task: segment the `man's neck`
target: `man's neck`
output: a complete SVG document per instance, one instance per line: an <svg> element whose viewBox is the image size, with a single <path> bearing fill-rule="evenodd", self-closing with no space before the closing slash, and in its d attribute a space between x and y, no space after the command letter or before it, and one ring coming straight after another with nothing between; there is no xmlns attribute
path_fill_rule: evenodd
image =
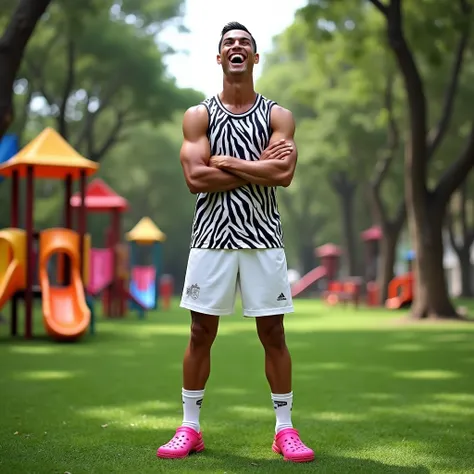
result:
<svg viewBox="0 0 474 474"><path fill-rule="evenodd" d="M234 78L231 80L224 75L223 84L223 90L220 95L220 98L223 104L230 107L240 108L244 108L254 103L256 97L256 93L254 89L253 80L251 76L246 77L239 81Z"/></svg>

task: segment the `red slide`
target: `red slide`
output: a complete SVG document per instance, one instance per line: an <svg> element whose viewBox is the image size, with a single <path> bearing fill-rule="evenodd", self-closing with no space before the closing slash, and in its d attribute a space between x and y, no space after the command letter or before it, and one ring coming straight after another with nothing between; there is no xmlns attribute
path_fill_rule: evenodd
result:
<svg viewBox="0 0 474 474"><path fill-rule="evenodd" d="M327 272L324 266L318 266L303 276L300 280L296 282L292 285L291 290L292 297L295 297L307 288L312 284L321 279L325 277Z"/></svg>

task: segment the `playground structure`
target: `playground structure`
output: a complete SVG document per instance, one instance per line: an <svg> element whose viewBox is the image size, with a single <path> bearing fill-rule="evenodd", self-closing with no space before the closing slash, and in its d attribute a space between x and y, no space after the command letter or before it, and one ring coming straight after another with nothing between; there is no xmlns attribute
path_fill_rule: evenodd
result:
<svg viewBox="0 0 474 474"><path fill-rule="evenodd" d="M128 273L127 262L128 258L126 245L121 244L121 215L129 209L129 204L126 199L116 193L100 179L96 177L87 187L85 193L85 207L88 213L110 213L110 226L106 229L104 237L105 244L104 248L91 247L90 252L88 279L86 290L89 297L94 301L102 295L103 312L106 317L122 317L126 312L126 301L129 296L125 290ZM70 205L73 210L80 210L81 202L80 194L74 194L70 200Z"/></svg>
<svg viewBox="0 0 474 474"><path fill-rule="evenodd" d="M53 339L79 339L89 327L92 334L94 321L93 302L100 294L104 307L104 314L109 317L123 316L127 309L127 300L143 316L146 309L156 309L159 293L163 294L163 307L168 308L172 292L172 280L165 275L161 276L161 244L166 237L150 219L143 219L129 234L130 244L121 243L121 214L128 209L128 202L98 178L87 185L87 178L98 170L99 165L81 156L52 128L46 128L19 152L15 138L0 142L0 178L11 178L11 227L0 230L0 310L10 301L11 318L10 333L16 337L18 330L18 304L24 300L25 316L24 338L33 338L33 303L35 298L40 299L45 329ZM50 179L63 180L65 190L63 227L34 231L34 179ZM87 212L111 212L111 223L105 234L105 248L91 248L90 235L86 234ZM133 249L137 246L151 246L154 250L153 264L146 267L135 266L133 258L129 263L129 246ZM20 179L26 179L25 222L23 230L20 223ZM80 181L79 192L72 194L74 181Z"/></svg>
<svg viewBox="0 0 474 474"><path fill-rule="evenodd" d="M90 323L91 315L86 303L83 285L87 280L84 263L87 259L86 212L84 197L87 178L97 172L98 164L81 156L53 129L48 127L16 154L0 165L0 176L11 178L11 227L0 231L0 310L7 301L11 301L11 335L16 335L18 328L18 302L24 300L25 316L24 338L33 338L33 298L41 298L44 325L48 334L56 339L76 339L83 335ZM36 179L51 179L64 181L65 194L64 205L64 226L38 232L34 230L34 187ZM80 206L78 214L78 231L73 231L73 221L69 203L72 193L73 181L80 181ZM48 270L53 257L62 254L65 263L58 272L60 285L53 285ZM19 180L26 179L25 228L20 229Z"/></svg>
<svg viewBox="0 0 474 474"><path fill-rule="evenodd" d="M363 278L359 277L338 278L339 268L339 262L342 255L341 249L336 245L329 243L317 248L315 252L321 264L306 274L292 285L291 289L293 297L300 296L306 293L313 288L315 284L320 286L318 292L329 305L351 302L357 307L362 300L362 296L365 292L365 305L370 306L384 306L391 309L397 309L405 307L411 304L413 300L413 274L411 266L414 258L413 252L408 252L405 258L408 263L409 267L406 273L394 277L390 282L388 288L388 296L385 302L380 302L380 292L377 282L377 273L379 250L379 242L382 237L381 229L376 225L361 233L361 237L365 244L366 250L366 272ZM364 289L363 283L364 279L366 284Z"/></svg>
<svg viewBox="0 0 474 474"><path fill-rule="evenodd" d="M123 317L127 312L127 301L130 308L138 311L139 316L143 318L147 310L157 309L157 299L159 292L158 281L162 287L165 297L164 306L168 308L171 295L166 289L173 283L167 283L165 275L162 282L159 278L161 269L161 244L166 238L165 234L148 218L143 218L127 235L128 244L121 242L121 215L129 209L129 204L126 199L119 195L100 179L96 178L86 187L85 200L85 205L88 212L105 213L110 212L110 226L106 229L104 239L106 246L102 248L92 247L89 252L88 271L88 283L86 287L86 291L92 310L94 310L94 302L101 298L103 306L103 312L106 317ZM153 251L153 265L135 267L137 250L137 246L150 246ZM80 204L80 195L73 195L70 201L71 209L77 209Z"/></svg>
<svg viewBox="0 0 474 474"><path fill-rule="evenodd" d="M144 317L144 311L158 308L158 301L160 294L160 290L165 293L165 306L169 305L169 300L172 292L171 281L165 276L160 279L161 272L162 244L166 238L165 234L160 230L150 218L144 217L137 223L135 227L126 234L126 238L129 242L130 248L130 261L131 277L129 291L131 296L130 301L131 308L138 311L140 317ZM145 250L151 251L151 256L152 264L143 264L139 265L139 253L143 254ZM150 252L146 252L148 258Z"/></svg>
<svg viewBox="0 0 474 474"><path fill-rule="evenodd" d="M385 306L390 309L400 309L411 305L414 298L414 286L413 263L415 256L414 251L408 251L405 255L405 260L408 266L407 272L399 276L395 276L390 282L388 286L387 299L385 302Z"/></svg>
<svg viewBox="0 0 474 474"><path fill-rule="evenodd" d="M313 269L292 285L291 289L293 298L300 295L314 285L320 283L322 286L320 292L325 300L330 304L335 304L340 301L346 302L351 299L357 306L359 301L360 293L360 278L352 278L345 281L338 280L337 276L339 268L339 261L342 253L339 247L331 243L319 247L315 250L316 256L320 259L321 265Z"/></svg>
<svg viewBox="0 0 474 474"><path fill-rule="evenodd" d="M393 278L388 284L387 299L385 302L380 301L380 290L377 283L378 263L380 248L379 243L383 236L382 229L378 226L374 226L362 232L361 237L365 244L366 248L366 272L365 279L367 282L367 306L378 306L383 305L390 309L399 309L411 305L414 297L414 280L412 268L412 264L414 257L414 252L410 251L405 255L405 260L408 264L408 268L406 272Z"/></svg>

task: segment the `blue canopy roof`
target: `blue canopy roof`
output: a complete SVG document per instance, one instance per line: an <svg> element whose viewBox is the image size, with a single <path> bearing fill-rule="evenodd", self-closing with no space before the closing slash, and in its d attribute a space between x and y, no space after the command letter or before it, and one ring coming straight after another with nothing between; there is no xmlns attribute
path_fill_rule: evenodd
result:
<svg viewBox="0 0 474 474"><path fill-rule="evenodd" d="M4 163L17 154L19 150L18 137L13 134L6 134L0 141L0 164ZM0 182L2 182L4 178L0 175Z"/></svg>

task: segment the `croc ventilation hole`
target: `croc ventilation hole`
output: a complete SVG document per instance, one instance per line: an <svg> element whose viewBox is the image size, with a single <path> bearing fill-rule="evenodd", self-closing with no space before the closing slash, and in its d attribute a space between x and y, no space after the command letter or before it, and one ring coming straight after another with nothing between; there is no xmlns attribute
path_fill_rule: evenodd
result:
<svg viewBox="0 0 474 474"><path fill-rule="evenodd" d="M174 449L184 448L186 444L188 444L190 441L189 437L183 434L179 436L175 436L167 445L167 447ZM185 439L185 441L182 440Z"/></svg>
<svg viewBox="0 0 474 474"><path fill-rule="evenodd" d="M307 449L306 448L302 442L298 439L296 439L292 435L290 438L285 440L284 444L286 445L285 449L287 449L294 453L295 452L304 451Z"/></svg>

